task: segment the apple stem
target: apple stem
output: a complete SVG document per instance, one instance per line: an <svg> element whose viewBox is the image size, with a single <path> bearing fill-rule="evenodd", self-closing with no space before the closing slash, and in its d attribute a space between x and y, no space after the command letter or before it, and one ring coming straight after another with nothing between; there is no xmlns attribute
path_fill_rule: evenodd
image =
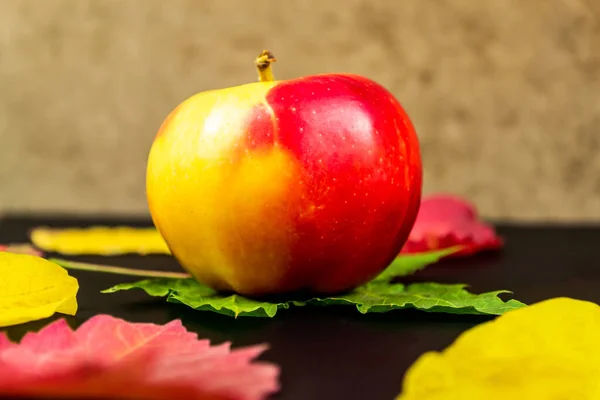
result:
<svg viewBox="0 0 600 400"><path fill-rule="evenodd" d="M48 260L57 264L66 269L99 272L132 276L138 276L150 278L175 278L179 279L190 278L191 274L184 273L138 269L113 266L87 263L71 261L57 258L49 258Z"/></svg>
<svg viewBox="0 0 600 400"><path fill-rule="evenodd" d="M258 72L259 82L271 82L275 80L272 70L271 63L276 61L274 55L268 50L263 50L260 54L255 60L255 64Z"/></svg>

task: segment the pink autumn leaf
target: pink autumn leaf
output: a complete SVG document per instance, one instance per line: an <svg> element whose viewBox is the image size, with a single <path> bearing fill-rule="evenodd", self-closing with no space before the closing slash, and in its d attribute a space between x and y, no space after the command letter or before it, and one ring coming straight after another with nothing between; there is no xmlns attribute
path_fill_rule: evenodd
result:
<svg viewBox="0 0 600 400"><path fill-rule="evenodd" d="M255 346L231 350L229 342L212 347L208 340L198 340L197 335L186 330L178 319L162 326L148 323L131 323L106 315L99 315L89 320L74 332L63 319L55 322L36 333L28 333L18 345L11 342L0 332L0 396L55 396L63 398L78 397L161 400L166 399L211 400L261 400L278 390L279 367L268 363L254 360L266 350L266 346Z"/></svg>
<svg viewBox="0 0 600 400"><path fill-rule="evenodd" d="M427 197L423 199L415 224L401 253L417 253L457 246L462 246L460 251L450 254L450 256L461 256L470 255L482 251L502 248L504 242L497 235L494 228L480 219L475 205L460 197L440 194Z"/></svg>

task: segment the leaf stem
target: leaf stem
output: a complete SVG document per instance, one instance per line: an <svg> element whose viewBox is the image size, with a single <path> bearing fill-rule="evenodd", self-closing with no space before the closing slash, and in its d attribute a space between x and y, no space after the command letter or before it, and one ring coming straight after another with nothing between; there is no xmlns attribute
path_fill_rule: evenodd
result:
<svg viewBox="0 0 600 400"><path fill-rule="evenodd" d="M55 258L49 258L48 260L57 264L66 269L88 271L133 276L139 276L151 278L174 278L178 279L185 278L191 278L190 274L182 272L174 272L149 270L130 268L115 266L78 262Z"/></svg>

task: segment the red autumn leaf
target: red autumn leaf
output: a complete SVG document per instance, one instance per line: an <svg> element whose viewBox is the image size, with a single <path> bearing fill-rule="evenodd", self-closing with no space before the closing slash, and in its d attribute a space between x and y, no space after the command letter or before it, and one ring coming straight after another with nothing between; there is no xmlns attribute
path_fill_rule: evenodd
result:
<svg viewBox="0 0 600 400"><path fill-rule="evenodd" d="M211 400L262 400L278 390L279 367L269 363L254 361L266 348L262 345L230 350L230 343L211 346L208 340L198 340L196 334L187 331L178 319L163 326L145 323L131 323L106 315L100 315L90 319L74 332L64 320L58 320L36 333L28 333L19 344L11 343L4 333L0 333L0 396L54 396L63 398L82 397L161 400L166 399Z"/></svg>
<svg viewBox="0 0 600 400"><path fill-rule="evenodd" d="M494 228L480 219L475 205L456 196L441 194L427 197L423 199L415 224L401 253L416 253L459 246L463 246L460 251L450 254L449 257L470 255L481 251L501 248L503 244L502 238L498 237Z"/></svg>

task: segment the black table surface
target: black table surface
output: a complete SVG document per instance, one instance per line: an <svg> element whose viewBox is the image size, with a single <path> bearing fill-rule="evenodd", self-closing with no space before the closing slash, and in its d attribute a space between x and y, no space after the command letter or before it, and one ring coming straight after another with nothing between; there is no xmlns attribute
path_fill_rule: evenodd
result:
<svg viewBox="0 0 600 400"><path fill-rule="evenodd" d="M184 306L166 303L163 299L148 297L141 289L104 295L99 291L121 282L133 281L138 278L79 271L70 271L81 282L78 297L80 307L76 316L67 318L74 327L96 314L105 313L134 322L151 322L162 324L174 319L181 319L187 328L216 343L231 341L234 346L268 343L271 348L260 358L280 364L282 390L273 399L298 400L342 399L347 400L392 400L401 390L401 381L406 370L423 352L444 349L463 331L489 319L489 317L436 314L413 310L399 310L381 314L362 315L354 307L306 307L280 311L274 318L232 318L208 312L193 311ZM513 290L515 298L529 304L553 297L566 296L600 303L600 226L513 225L497 224L498 231L506 240L506 248L500 253L481 254L470 258L442 262L417 273L408 281L431 281L449 283L467 283L474 292L504 289ZM28 232L32 227L43 225L55 227L105 225L151 226L150 221L142 219L91 218L34 216L7 216L0 219L0 243L28 241ZM110 257L85 256L68 258L81 261L145 268L179 270L177 263L169 256L127 256ZM56 315L49 319L6 328L10 338L17 340L28 331L38 330L51 321L65 316Z"/></svg>

